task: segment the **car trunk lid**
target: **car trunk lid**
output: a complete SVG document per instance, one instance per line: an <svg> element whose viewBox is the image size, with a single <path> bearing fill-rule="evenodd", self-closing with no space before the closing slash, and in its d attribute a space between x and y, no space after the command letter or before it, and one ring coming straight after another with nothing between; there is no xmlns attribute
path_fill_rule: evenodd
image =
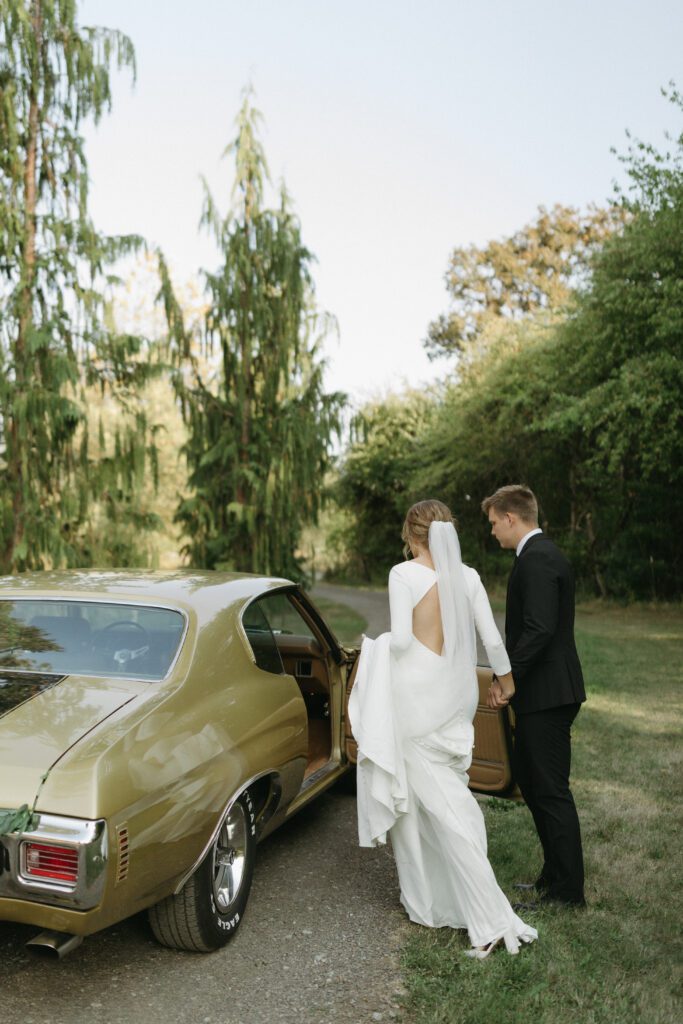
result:
<svg viewBox="0 0 683 1024"><path fill-rule="evenodd" d="M32 676L22 689L14 677L16 701L5 701L5 712L0 718L0 808L15 808L25 804L32 805L44 776L65 753L84 736L139 693L141 684L120 680L78 676L52 677L52 683L45 677ZM0 692L8 696L8 686L0 687Z"/></svg>

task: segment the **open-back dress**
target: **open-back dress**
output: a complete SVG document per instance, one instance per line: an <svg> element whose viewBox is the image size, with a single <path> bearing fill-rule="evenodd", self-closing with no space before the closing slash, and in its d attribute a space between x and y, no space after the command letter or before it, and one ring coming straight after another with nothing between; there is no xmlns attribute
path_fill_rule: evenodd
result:
<svg viewBox="0 0 683 1024"><path fill-rule="evenodd" d="M432 927L467 928L472 946L484 946L503 937L508 952L517 953L520 943L533 941L538 933L516 915L496 880L487 856L487 839L482 810L469 789L467 771L471 763L474 738L473 720L478 700L475 653L469 648L465 658L438 653L418 640L413 633L413 611L437 583L437 572L420 562L408 561L394 567L388 579L392 630L375 641L365 640L350 707L351 721L359 748L358 789L359 836L362 846L382 843L389 829L399 876L402 903L412 922ZM458 613L461 620L469 615L468 629L476 626L494 672L503 675L511 668L484 589L477 572L459 562L460 586L465 593ZM442 620L444 603L443 582L439 589Z"/></svg>

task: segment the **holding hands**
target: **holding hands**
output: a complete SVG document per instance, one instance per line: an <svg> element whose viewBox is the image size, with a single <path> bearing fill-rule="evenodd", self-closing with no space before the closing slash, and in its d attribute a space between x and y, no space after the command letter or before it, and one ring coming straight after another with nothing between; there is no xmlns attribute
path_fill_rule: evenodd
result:
<svg viewBox="0 0 683 1024"><path fill-rule="evenodd" d="M494 710L500 710L508 705L515 692L515 687L513 678L511 673L507 673L506 675L499 677L494 674L492 683L488 692L487 701L488 707Z"/></svg>

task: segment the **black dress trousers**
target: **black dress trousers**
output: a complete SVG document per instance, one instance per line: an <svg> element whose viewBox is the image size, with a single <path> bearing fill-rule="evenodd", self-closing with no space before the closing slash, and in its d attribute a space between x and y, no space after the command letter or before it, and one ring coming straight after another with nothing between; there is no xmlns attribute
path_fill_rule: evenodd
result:
<svg viewBox="0 0 683 1024"><path fill-rule="evenodd" d="M580 708L579 702L516 715L514 754L513 761L515 776L534 820L544 854L544 864L541 875L548 896L569 903L582 904L584 899L584 877L580 825L569 783L571 760L571 726Z"/></svg>

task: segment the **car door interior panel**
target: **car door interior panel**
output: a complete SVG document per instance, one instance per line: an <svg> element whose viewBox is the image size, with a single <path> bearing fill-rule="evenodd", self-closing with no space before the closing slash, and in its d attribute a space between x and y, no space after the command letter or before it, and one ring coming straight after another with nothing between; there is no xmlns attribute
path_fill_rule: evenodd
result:
<svg viewBox="0 0 683 1024"><path fill-rule="evenodd" d="M477 671L479 688L479 701L474 721L475 737L472 763L469 773L471 790L507 796L513 781L510 755L511 745L510 713L507 708L497 711L489 708L486 703L488 690L492 681L492 672L490 668L479 667Z"/></svg>

